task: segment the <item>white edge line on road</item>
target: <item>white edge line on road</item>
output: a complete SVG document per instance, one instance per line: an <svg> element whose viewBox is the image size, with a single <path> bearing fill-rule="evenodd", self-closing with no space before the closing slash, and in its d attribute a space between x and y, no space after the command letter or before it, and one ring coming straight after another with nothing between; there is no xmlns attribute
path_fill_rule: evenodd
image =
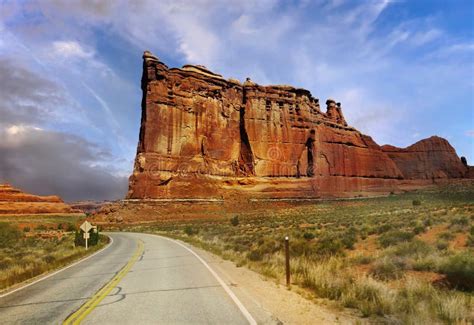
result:
<svg viewBox="0 0 474 325"><path fill-rule="evenodd" d="M110 243L109 241L108 245L96 252L77 261L72 264L66 266L52 273L38 279L32 282L19 287L13 290L0 295L0 298L2 298L21 290L47 279L57 274L78 264L85 261L102 252L111 246L113 242L113 238L109 236L108 236L110 239Z"/></svg>
<svg viewBox="0 0 474 325"><path fill-rule="evenodd" d="M176 240L171 239L163 236L155 235L175 243L181 246L193 254L210 272L216 279L226 292L231 298L251 325L256 325L257 323L250 313L248 311L245 306L244 306L233 292L219 276L208 264L208 263L201 258L198 254L191 249L185 245Z"/></svg>

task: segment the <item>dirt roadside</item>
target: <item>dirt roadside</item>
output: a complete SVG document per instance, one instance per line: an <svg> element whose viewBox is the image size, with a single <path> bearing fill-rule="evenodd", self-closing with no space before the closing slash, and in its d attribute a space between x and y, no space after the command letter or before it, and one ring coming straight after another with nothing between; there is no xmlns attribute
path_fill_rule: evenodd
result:
<svg viewBox="0 0 474 325"><path fill-rule="evenodd" d="M203 258L219 275L234 292L246 307L259 324L360 324L369 323L368 319L360 318L343 310L339 310L330 306L326 306L305 298L299 293L304 293L303 289L293 286L290 291L284 285L280 285L271 279L267 279L263 276L245 267L237 267L233 262L224 260L220 257L209 252L180 241L183 244L191 248Z"/></svg>

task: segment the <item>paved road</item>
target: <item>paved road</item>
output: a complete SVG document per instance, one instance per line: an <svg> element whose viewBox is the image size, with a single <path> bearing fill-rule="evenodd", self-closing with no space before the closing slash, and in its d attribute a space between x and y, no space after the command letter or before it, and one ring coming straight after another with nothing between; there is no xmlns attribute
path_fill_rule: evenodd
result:
<svg viewBox="0 0 474 325"><path fill-rule="evenodd" d="M230 324L249 324L249 315L245 316L245 308L238 308L239 301L234 300L207 267L191 252L177 243L161 237L143 234L125 233L112 233L113 243L108 248L89 259L22 290L13 293L0 299L0 324L59 324L76 311L86 302L90 303L102 288L112 288L94 308L89 308L82 323L87 324ZM120 276L120 282L115 286L110 284ZM121 271L127 265L131 267L127 272ZM136 262L132 264L135 256Z"/></svg>

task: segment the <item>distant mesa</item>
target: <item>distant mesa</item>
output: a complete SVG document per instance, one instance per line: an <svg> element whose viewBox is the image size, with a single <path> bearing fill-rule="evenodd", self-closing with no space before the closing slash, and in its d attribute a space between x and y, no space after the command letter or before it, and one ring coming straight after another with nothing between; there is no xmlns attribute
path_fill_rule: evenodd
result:
<svg viewBox="0 0 474 325"><path fill-rule="evenodd" d="M82 212L72 208L67 204L64 203L62 199L57 196L40 196L26 193L7 184L0 184L0 214L36 214L73 213L80 213Z"/></svg>
<svg viewBox="0 0 474 325"><path fill-rule="evenodd" d="M462 162L449 142L439 137L430 137L404 149L386 145L381 147L369 136L363 134L348 124L343 114L343 105L334 99L327 99L324 111L320 106L320 101L307 90L286 85L261 86L248 78L242 83L234 79L226 79L201 65L186 65L181 68L169 68L154 55L147 51L143 55L142 89L143 93L141 126L134 170L129 182L128 199L199 198L303 198L371 195L401 190L407 183L411 186L424 186L440 181L460 180L472 176L471 168Z"/></svg>

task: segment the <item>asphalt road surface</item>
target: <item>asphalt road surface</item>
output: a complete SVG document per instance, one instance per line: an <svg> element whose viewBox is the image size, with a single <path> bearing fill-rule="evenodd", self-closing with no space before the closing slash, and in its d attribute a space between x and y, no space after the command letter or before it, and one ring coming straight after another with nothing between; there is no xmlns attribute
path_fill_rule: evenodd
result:
<svg viewBox="0 0 474 325"><path fill-rule="evenodd" d="M180 243L161 237L151 235L131 233L111 233L112 243L109 247L90 258L34 284L0 298L0 324L59 324L63 323L104 324L249 324L256 323L245 307L215 272L198 256Z"/></svg>

